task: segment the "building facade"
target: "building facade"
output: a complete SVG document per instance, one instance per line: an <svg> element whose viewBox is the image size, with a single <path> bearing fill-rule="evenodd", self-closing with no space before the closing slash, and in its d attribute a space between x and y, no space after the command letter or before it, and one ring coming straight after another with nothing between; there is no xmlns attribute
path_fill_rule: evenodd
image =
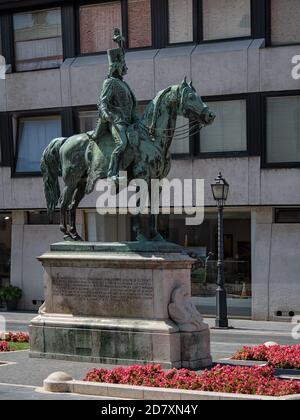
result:
<svg viewBox="0 0 300 420"><path fill-rule="evenodd" d="M261 320L288 320L300 313L300 72L300 0L118 0L114 1L44 0L0 0L1 52L6 62L5 77L0 78L0 279L2 284L10 283L22 288L24 294L19 309L36 310L43 300L42 268L35 258L48 249L50 243L61 240L56 216L54 225L48 225L39 164L42 151L52 138L87 131L94 127L97 114L95 104L108 69L106 50L112 46L111 37L113 27L121 27L127 40L126 58L129 72L126 78L138 98L140 111L162 88L179 83L186 75L217 116L215 123L201 132L172 142L173 163L170 178L205 180L205 220L201 226L185 226L185 215L172 214L159 217L160 229L168 239L183 245L198 259L192 278L194 299L202 313L213 314L215 309L216 245L217 230L215 204L209 187L220 170L231 186L225 214L225 269L230 314ZM133 233L130 218L122 214L101 216L94 210L99 193L95 192L81 202L77 220L85 240L99 241L131 240ZM209 261L203 262L210 251L212 255ZM179 127L187 123L178 118Z"/></svg>

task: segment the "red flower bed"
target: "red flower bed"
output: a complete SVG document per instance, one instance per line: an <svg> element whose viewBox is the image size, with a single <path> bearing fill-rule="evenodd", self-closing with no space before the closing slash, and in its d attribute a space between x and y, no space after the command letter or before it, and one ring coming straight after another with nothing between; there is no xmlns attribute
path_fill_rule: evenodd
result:
<svg viewBox="0 0 300 420"><path fill-rule="evenodd" d="M211 370L206 370L200 374L184 369L179 370L175 369L163 371L160 365L147 365L145 366L118 367L112 370L100 369L95 369L87 373L83 381L106 383L165 388L232 393L274 396L280 396L296 394L300 394L300 385L297 381L289 380L282 380L274 378L274 370L270 367L250 367L217 366Z"/></svg>
<svg viewBox="0 0 300 420"><path fill-rule="evenodd" d="M5 341L9 342L22 343L28 343L29 341L29 335L28 333L20 332L6 332L8 333L4 333L1 338Z"/></svg>
<svg viewBox="0 0 300 420"><path fill-rule="evenodd" d="M6 352L11 351L11 350L7 342L5 341L0 341L0 352Z"/></svg>
<svg viewBox="0 0 300 420"><path fill-rule="evenodd" d="M234 360L246 360L265 361L269 363L269 365L275 368L288 369L300 369L300 345L287 346L283 346L277 345L269 347L262 345L260 346L248 347L246 346L242 349L237 352L233 357Z"/></svg>

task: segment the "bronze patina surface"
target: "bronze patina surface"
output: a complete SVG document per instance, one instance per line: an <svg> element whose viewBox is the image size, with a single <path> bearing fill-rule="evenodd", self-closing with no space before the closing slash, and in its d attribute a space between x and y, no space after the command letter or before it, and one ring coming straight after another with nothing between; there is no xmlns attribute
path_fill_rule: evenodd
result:
<svg viewBox="0 0 300 420"><path fill-rule="evenodd" d="M176 131L176 121L178 116L183 116L189 119L197 129L210 124L214 121L215 116L197 93L191 82L187 83L186 79L177 85L170 86L159 92L146 108L143 116L139 118L136 112L136 101L135 96L129 85L122 78L128 71L125 60L124 39L117 28L114 32L114 40L119 47L108 51L109 67L109 74L103 85L98 104L99 116L96 128L93 132L75 135L68 138L58 138L53 140L43 153L41 167L48 210L50 216L59 204L61 215L61 230L65 236L65 240L82 241L76 229L76 210L83 197L92 192L97 180L107 178L118 185L123 181L119 176L119 171L127 171L127 180L140 179L146 181L150 192L152 179L160 180L168 176L171 166L171 158L170 147ZM151 240L159 241L163 240L156 228L156 217L150 216L151 230ZM145 241L138 224L136 230L138 240ZM61 172L65 187L60 191L58 178ZM68 211L70 215L70 227L67 222Z"/></svg>

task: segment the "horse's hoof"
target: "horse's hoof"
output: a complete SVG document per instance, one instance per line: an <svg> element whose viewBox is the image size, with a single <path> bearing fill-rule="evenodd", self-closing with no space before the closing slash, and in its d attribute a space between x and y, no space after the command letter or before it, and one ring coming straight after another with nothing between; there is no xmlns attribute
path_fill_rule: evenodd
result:
<svg viewBox="0 0 300 420"><path fill-rule="evenodd" d="M76 232L69 232L69 234L72 240L78 242L83 242L83 240L80 235Z"/></svg>
<svg viewBox="0 0 300 420"><path fill-rule="evenodd" d="M79 242L83 242L83 240L80 235L78 235L74 237L74 241Z"/></svg>
<svg viewBox="0 0 300 420"><path fill-rule="evenodd" d="M139 233L136 238L137 241L140 242L147 242L147 238L143 235L140 233Z"/></svg>
<svg viewBox="0 0 300 420"><path fill-rule="evenodd" d="M74 241L72 237L68 234L64 236L64 241L69 242L73 242Z"/></svg>

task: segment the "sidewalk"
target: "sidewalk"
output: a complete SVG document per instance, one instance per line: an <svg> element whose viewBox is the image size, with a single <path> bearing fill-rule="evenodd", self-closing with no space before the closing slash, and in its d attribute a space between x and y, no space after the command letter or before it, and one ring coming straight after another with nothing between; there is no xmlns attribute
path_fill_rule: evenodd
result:
<svg viewBox="0 0 300 420"><path fill-rule="evenodd" d="M273 333L276 335L282 333L290 336L293 324L286 322L262 321L256 321L241 319L229 319L229 325L234 328L235 333L239 332L242 333L248 332L255 333L253 332ZM30 322L37 314L37 312L23 312L0 312L0 316L4 317L8 326L11 324L22 326L27 329L27 327ZM209 324L210 327L214 327L215 322L214 318L210 317L211 318L204 318L204 321Z"/></svg>
<svg viewBox="0 0 300 420"><path fill-rule="evenodd" d="M228 324L234 329L226 330L219 330L211 329L211 346L213 358L216 361L225 357L229 357L238 349L245 345L250 345L262 344L268 341L274 341L282 345L290 345L299 344L300 340L297 341L293 339L292 334L293 324L286 322L273 322L230 319ZM36 313L31 312L14 312L8 313L2 312L0 315L4 316L6 321L6 329L13 331L28 331L28 326L32 318L36 317ZM210 327L214 327L215 321L212 317L203 319L208 323Z"/></svg>
<svg viewBox="0 0 300 420"><path fill-rule="evenodd" d="M263 321L257 321L241 319L229 319L229 325L237 330L244 331L246 330L249 331L277 332L290 333L293 326L290 322L285 322ZM205 322L207 322L210 327L214 327L215 323L215 318L205 318Z"/></svg>
<svg viewBox="0 0 300 420"><path fill-rule="evenodd" d="M37 312L32 311L21 312L23 311L9 312L0 311L0 316L4 317L6 320L6 322L17 323L21 323L30 322L30 321L33 317L37 315Z"/></svg>

